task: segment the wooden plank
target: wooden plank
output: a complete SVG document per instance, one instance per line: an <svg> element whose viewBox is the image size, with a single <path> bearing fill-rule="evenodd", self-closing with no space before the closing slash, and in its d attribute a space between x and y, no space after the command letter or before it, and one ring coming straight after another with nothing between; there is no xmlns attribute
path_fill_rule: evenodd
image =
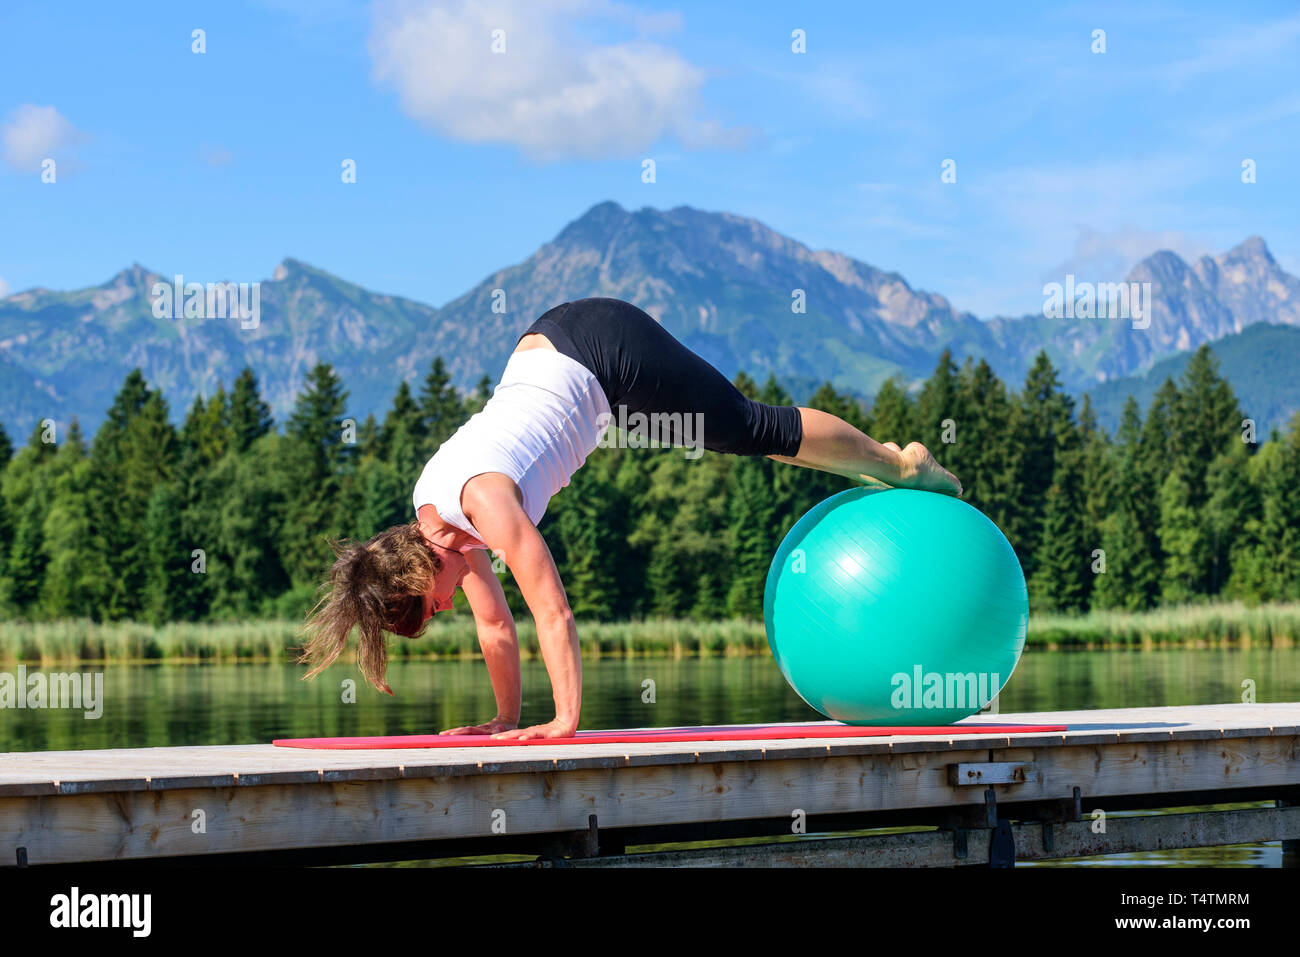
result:
<svg viewBox="0 0 1300 957"><path fill-rule="evenodd" d="M473 748L372 751L316 751L256 745L186 748L109 749L99 751L0 753L0 792L13 795L47 793L56 782L59 790L95 791L210 786L253 786L328 776L332 781L361 780L383 775L405 777L518 773L560 767L571 770L725 761L812 759L824 756L863 756L885 754L978 752L1031 744L1034 749L1229 738L1249 741L1267 726L1270 737L1293 736L1300 725L1300 704L1222 705L998 715L1001 722L1033 723L1062 722L1077 728L1070 732L951 736L940 738L905 735L883 738L849 738L814 744L805 739L758 742L666 742L573 746L532 745L485 750Z"/></svg>
<svg viewBox="0 0 1300 957"><path fill-rule="evenodd" d="M492 836L503 822L508 834L533 834L585 829L588 814L596 813L602 827L633 827L758 818L789 820L797 810L811 816L867 811L982 806L983 788L954 788L946 778L952 752L941 751L730 761L686 761L560 771L360 780L287 785L86 793L0 800L0 862L17 846L26 846L32 863L180 855ZM1080 786L1090 806L1104 806L1106 796L1167 793L1174 805L1178 791L1300 785L1297 737L1014 748L1017 758L1027 750L1042 776L1018 785L997 785L999 801L1064 800ZM206 810L207 831L201 838L190 831L193 810ZM995 749L989 761L1004 759Z"/></svg>
<svg viewBox="0 0 1300 957"><path fill-rule="evenodd" d="M1106 796L1171 793L1186 791L1300 785L1300 737L1270 737L1249 739L1183 740L1168 742L1136 742L1031 751L1032 759L1044 773L1042 784L1029 782L1015 789L1017 800L1068 797L1073 786L1078 786L1089 800L1102 800ZM1023 760L1027 749L1020 748L991 752L991 761Z"/></svg>

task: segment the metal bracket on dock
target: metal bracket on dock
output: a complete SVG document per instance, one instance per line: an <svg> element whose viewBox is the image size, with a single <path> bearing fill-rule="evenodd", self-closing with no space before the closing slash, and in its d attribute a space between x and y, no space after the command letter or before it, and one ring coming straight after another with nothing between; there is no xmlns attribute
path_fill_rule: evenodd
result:
<svg viewBox="0 0 1300 957"><path fill-rule="evenodd" d="M1045 852L1052 853L1055 849L1055 838L1053 825L1057 823L1073 823L1082 820L1081 797L1081 789L1076 785L1072 790L1072 798L1065 799L1048 806L1037 818L1042 827L1042 839Z"/></svg>
<svg viewBox="0 0 1300 957"><path fill-rule="evenodd" d="M1014 833L1010 822L1006 820L1000 820L990 835L989 856L988 867L993 868L1014 868L1016 860Z"/></svg>
<svg viewBox="0 0 1300 957"><path fill-rule="evenodd" d="M996 793L991 786L984 791L984 806L966 805L945 810L940 816L939 828L946 830L975 829L993 829L997 823L997 812Z"/></svg>
<svg viewBox="0 0 1300 957"><path fill-rule="evenodd" d="M958 861L967 860L969 853L969 831L987 831L990 837L988 867L1015 867L1016 852L1014 832L1009 820L999 819L996 790L990 785L984 792L984 804L982 808L969 806L945 814L940 825L941 830L951 830L953 834L953 858Z"/></svg>
<svg viewBox="0 0 1300 957"><path fill-rule="evenodd" d="M951 830L953 834L953 855L955 860L965 860L968 856L968 831L975 830L996 831L999 826L996 792L990 785L984 792L984 807L968 806L951 810L943 814L939 826L941 830ZM1012 855L1014 858L1014 843L1012 843Z"/></svg>
<svg viewBox="0 0 1300 957"><path fill-rule="evenodd" d="M1042 782L1042 773L1033 762L966 762L947 765L948 784L954 786L988 785L997 784L1021 784L1031 782Z"/></svg>

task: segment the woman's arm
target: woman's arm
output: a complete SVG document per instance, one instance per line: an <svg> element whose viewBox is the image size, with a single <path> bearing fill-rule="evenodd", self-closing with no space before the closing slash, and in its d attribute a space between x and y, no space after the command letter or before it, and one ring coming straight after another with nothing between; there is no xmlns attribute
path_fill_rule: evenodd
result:
<svg viewBox="0 0 1300 957"><path fill-rule="evenodd" d="M475 619L477 633L498 706L497 716L479 726L453 728L440 733L445 734L495 733L517 728L520 714L521 684L518 642L515 624L500 583L493 570L491 560L486 550L476 549L464 555L470 570L460 584Z"/></svg>
<svg viewBox="0 0 1300 957"><path fill-rule="evenodd" d="M504 558L535 621L543 657L552 684L556 718L546 724L495 734L496 738L568 737L577 730L581 706L581 662L575 622L556 565L543 538L523 510L517 486L509 478L498 473L485 473L468 482L462 496L462 510L483 536L483 541Z"/></svg>

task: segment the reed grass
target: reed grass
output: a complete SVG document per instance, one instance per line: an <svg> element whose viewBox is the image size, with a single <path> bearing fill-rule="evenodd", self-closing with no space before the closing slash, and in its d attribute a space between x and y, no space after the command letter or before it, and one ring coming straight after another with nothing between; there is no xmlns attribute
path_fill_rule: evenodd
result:
<svg viewBox="0 0 1300 957"><path fill-rule="evenodd" d="M31 663L189 661L293 661L302 642L296 622L281 620L215 623L172 623L157 627L137 622L96 623L85 618L44 622L0 621L0 662ZM646 621L578 624L583 657L675 656L749 654L768 650L762 622L731 620L701 622L686 620L654 620ZM480 654L473 618L464 613L430 625L421 639L390 638L389 660L475 657ZM522 657L541 657L536 631L531 619L522 618L516 623Z"/></svg>
<svg viewBox="0 0 1300 957"><path fill-rule="evenodd" d="M90 661L135 662L162 661L292 661L301 642L296 621L264 621L166 624L158 627L136 622L97 623L83 618L45 622L0 621L0 662L59 663ZM1145 612L1097 611L1078 616L1031 614L1028 645L1041 648L1260 643L1290 646L1300 635L1300 603L1249 606L1225 603L1164 608ZM742 655L768 652L763 623L753 620L692 621L680 619L578 624L583 657ZM424 637L414 640L394 638L389 643L390 659L463 658L480 654L473 620L468 614L456 614L430 624ZM521 656L541 657L536 631L530 618L517 621Z"/></svg>
<svg viewBox="0 0 1300 957"><path fill-rule="evenodd" d="M1285 603L1248 606L1239 602L1167 607L1139 612L1101 610L1075 616L1044 614L1031 615L1027 644L1039 646L1179 644L1183 645L1256 643L1290 646L1300 637L1300 603Z"/></svg>

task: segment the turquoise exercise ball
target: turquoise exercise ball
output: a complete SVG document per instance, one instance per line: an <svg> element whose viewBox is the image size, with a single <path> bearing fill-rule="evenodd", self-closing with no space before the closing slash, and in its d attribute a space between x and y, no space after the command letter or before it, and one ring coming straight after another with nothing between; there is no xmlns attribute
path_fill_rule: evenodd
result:
<svg viewBox="0 0 1300 957"><path fill-rule="evenodd" d="M1013 548L995 524L974 507L948 495L914 490L857 488L836 494L802 516L780 544L765 581L764 612L768 642L784 678L806 703L827 717L855 725L942 726L974 714L995 697L1013 673L1027 637L1028 599L1025 578Z"/></svg>

